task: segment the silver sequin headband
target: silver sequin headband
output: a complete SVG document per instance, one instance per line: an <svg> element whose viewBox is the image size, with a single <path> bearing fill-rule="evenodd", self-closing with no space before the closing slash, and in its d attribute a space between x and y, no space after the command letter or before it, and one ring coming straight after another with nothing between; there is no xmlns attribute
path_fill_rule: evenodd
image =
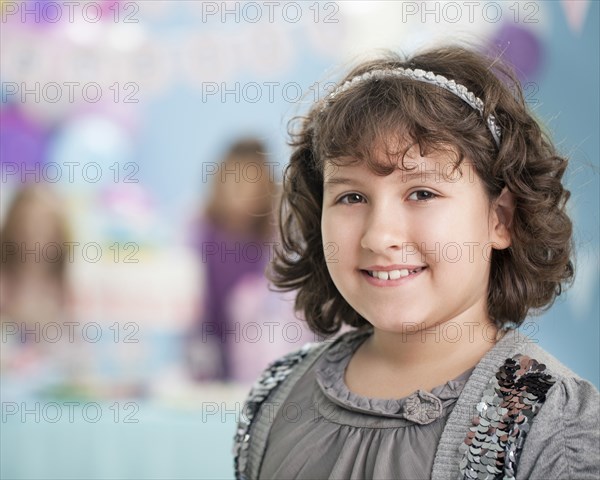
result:
<svg viewBox="0 0 600 480"><path fill-rule="evenodd" d="M422 82L436 85L456 95L480 113L483 118L484 105L482 100L477 97L464 86L435 73L419 69L401 68L395 68L397 69L375 70L358 75L347 81L331 92L327 97L321 109L322 112L329 104L332 99L355 85L372 79L377 80L389 77L403 77ZM488 127L494 139L497 146L500 148L501 130L494 116L491 113L486 119Z"/></svg>

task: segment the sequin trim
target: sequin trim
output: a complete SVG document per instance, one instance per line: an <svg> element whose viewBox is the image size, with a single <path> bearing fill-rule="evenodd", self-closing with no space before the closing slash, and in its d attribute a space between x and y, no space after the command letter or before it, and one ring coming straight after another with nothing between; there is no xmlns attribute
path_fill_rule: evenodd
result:
<svg viewBox="0 0 600 480"><path fill-rule="evenodd" d="M550 375L543 372L546 366L525 355L518 354L507 359L489 383L484 391L481 401L476 407L478 413L473 419L473 425L458 450L463 454L460 464L460 479L492 479L515 480L518 457L533 419L546 398L546 394L556 380Z"/></svg>
<svg viewBox="0 0 600 480"><path fill-rule="evenodd" d="M245 472L248 459L248 451L250 440L250 428L258 413L261 406L272 390L282 383L292 371L294 367L305 357L316 343L306 343L301 349L290 353L276 360L267 367L252 387L244 405L238 424L238 428L234 437L233 453L234 457L234 471L238 480L248 480Z"/></svg>

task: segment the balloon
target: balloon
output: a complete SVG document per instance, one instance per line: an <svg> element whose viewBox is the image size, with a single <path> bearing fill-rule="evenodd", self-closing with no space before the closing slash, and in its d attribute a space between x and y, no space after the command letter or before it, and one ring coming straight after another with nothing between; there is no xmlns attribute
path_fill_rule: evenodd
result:
<svg viewBox="0 0 600 480"><path fill-rule="evenodd" d="M521 82L531 81L537 77L543 64L543 45L533 31L511 23L506 23L502 25L492 41L492 55L502 52L502 57L513 66Z"/></svg>
<svg viewBox="0 0 600 480"><path fill-rule="evenodd" d="M14 105L0 109L0 167L2 171L2 182L9 181L40 181L40 172L46 157L46 150L48 138L47 132L41 127L30 120Z"/></svg>
<svg viewBox="0 0 600 480"><path fill-rule="evenodd" d="M108 117L93 114L88 116L76 117L64 125L51 141L48 154L48 164L52 163L60 174L59 181L61 185L83 189L87 189L106 184L123 182L127 183L134 182L137 178L139 166L132 161L133 153L133 147L132 142L127 133L121 126Z"/></svg>
<svg viewBox="0 0 600 480"><path fill-rule="evenodd" d="M30 0L26 2L20 2L18 15L23 23L30 27L41 29L51 28L63 22L67 16L65 10L61 4L57 2L48 2L44 0Z"/></svg>
<svg viewBox="0 0 600 480"><path fill-rule="evenodd" d="M128 3L125 9L120 5L120 0L106 0L99 3L102 13L102 20L117 23L123 21L124 16L129 21L133 21L137 19L137 15L136 14L139 9L139 6L135 4L131 5Z"/></svg>

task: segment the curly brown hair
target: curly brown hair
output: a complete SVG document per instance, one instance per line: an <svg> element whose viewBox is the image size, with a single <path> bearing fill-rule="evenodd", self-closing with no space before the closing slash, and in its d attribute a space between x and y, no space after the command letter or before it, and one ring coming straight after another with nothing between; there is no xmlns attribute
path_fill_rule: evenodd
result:
<svg viewBox="0 0 600 480"><path fill-rule="evenodd" d="M326 335L336 333L344 323L358 328L369 323L349 305L336 288L328 272L321 234L321 221L325 160L339 165L343 156L366 162L372 171L381 175L389 175L398 164L382 165L374 161L370 153L375 145L386 145L388 156L401 153L393 147L417 145L421 152L451 151L457 154L457 166L467 157L484 183L489 202L497 198L505 186L514 195L515 208L510 228L512 245L507 249L493 250L487 299L488 315L499 327L519 326L532 308L541 311L550 307L565 285L572 282L574 274L572 255L572 224L564 208L570 194L561 181L567 165L529 111L519 82L509 66L462 47L447 47L429 50L408 58L389 52L376 59L364 62L352 69L339 84L369 71L402 67L434 72L463 85L484 102L483 116L456 95L437 86L406 78L390 77L360 82L331 99L314 104L307 115L293 119L290 126L292 154L284 173L279 219L281 243L277 246L267 276L280 291L298 290L295 302L296 311L301 311L311 330ZM484 119L493 113L502 131L500 146L496 145Z"/></svg>

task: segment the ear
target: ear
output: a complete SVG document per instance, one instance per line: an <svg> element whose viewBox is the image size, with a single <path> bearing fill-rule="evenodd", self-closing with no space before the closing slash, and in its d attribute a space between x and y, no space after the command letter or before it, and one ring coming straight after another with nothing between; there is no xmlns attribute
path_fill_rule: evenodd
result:
<svg viewBox="0 0 600 480"><path fill-rule="evenodd" d="M505 186L497 198L493 203L492 208L492 222L491 226L492 230L492 241L495 249L501 250L507 248L511 245L511 229L515 207L515 202L513 194Z"/></svg>

